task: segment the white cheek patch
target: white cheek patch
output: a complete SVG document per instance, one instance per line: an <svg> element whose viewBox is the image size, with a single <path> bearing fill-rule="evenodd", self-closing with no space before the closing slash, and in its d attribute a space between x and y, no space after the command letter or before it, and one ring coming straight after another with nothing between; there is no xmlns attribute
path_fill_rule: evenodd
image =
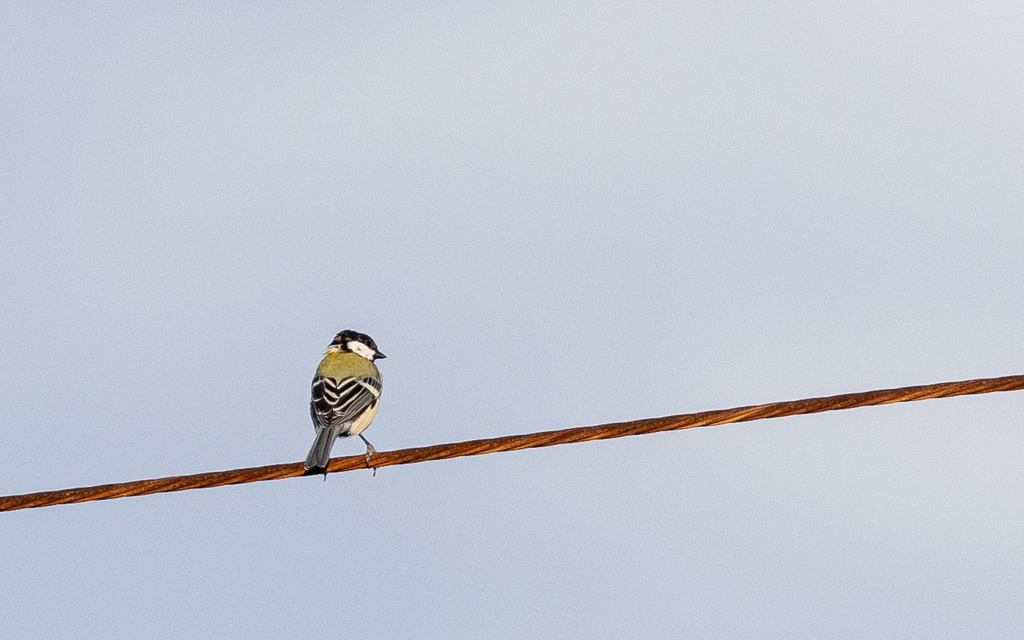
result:
<svg viewBox="0 0 1024 640"><path fill-rule="evenodd" d="M372 349L361 342L352 340L347 343L347 348L352 352L368 360L372 361L376 352Z"/></svg>

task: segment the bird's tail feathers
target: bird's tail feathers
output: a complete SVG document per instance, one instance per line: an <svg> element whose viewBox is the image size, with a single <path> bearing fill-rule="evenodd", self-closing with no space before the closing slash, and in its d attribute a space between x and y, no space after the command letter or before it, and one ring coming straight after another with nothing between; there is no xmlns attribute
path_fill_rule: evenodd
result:
<svg viewBox="0 0 1024 640"><path fill-rule="evenodd" d="M342 430L341 426L336 427L318 427L315 439L305 461L304 466L307 471L312 470L325 470L330 460L330 454L334 443Z"/></svg>

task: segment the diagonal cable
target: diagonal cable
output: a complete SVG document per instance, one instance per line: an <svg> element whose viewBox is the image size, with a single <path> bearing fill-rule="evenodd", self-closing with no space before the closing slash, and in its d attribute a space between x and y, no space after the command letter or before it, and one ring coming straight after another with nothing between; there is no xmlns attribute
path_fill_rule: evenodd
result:
<svg viewBox="0 0 1024 640"><path fill-rule="evenodd" d="M375 454L372 459L375 468L499 452L691 428L902 402L1024 389L1024 375L1017 375L847 394L624 422L405 449ZM281 479L308 475L301 462L283 464L70 489L0 497L0 512L54 505ZM327 467L327 474L367 468L365 456L333 458Z"/></svg>

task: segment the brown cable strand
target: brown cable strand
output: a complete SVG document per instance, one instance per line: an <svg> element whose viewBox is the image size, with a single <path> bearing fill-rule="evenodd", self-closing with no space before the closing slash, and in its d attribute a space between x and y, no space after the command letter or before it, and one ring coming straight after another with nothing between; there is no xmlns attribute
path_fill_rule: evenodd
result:
<svg viewBox="0 0 1024 640"><path fill-rule="evenodd" d="M429 446L377 453L372 458L374 468L504 451L508 451L690 428L901 402L1024 389L1024 375L1011 376L881 390L775 403L625 422ZM301 462L258 467L19 495L0 497L0 512L37 507L288 478L312 474L306 472ZM326 473L334 473L367 468L364 455L331 459Z"/></svg>

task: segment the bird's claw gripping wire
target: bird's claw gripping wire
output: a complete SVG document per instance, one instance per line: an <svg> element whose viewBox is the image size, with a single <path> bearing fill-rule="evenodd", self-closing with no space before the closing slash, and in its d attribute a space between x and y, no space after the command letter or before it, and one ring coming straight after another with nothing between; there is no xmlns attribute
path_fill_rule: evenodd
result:
<svg viewBox="0 0 1024 640"><path fill-rule="evenodd" d="M360 434L359 436L365 443L367 448L365 456L366 466L373 469L373 475L375 478L376 471L376 467L371 466L371 461L372 455L377 453L376 449Z"/></svg>

